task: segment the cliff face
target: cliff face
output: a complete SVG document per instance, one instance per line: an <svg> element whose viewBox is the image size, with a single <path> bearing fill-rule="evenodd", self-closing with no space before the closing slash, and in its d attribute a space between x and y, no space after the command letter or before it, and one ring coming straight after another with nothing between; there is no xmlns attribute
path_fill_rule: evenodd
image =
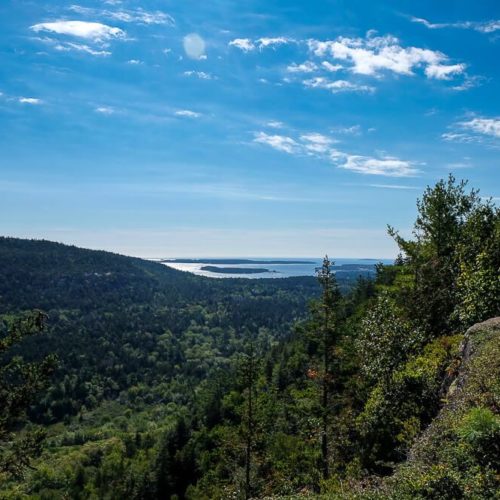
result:
<svg viewBox="0 0 500 500"><path fill-rule="evenodd" d="M466 333L461 348L461 361L452 382L445 393L444 404L439 414L414 445L406 462L385 485L385 492L388 498L497 498L500 485L500 316L472 326Z"/></svg>

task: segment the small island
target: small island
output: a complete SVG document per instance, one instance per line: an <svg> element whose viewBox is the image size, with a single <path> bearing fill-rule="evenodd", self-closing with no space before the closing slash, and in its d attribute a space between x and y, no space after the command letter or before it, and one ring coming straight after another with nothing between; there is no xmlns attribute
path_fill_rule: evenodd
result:
<svg viewBox="0 0 500 500"><path fill-rule="evenodd" d="M300 260L266 260L244 259L220 259L216 258L214 259L206 258L208 259L176 258L170 259L160 259L160 262L167 263L188 263L201 264L199 263L208 264L227 264L232 265L249 264L272 265L297 264L314 264L314 261Z"/></svg>
<svg viewBox="0 0 500 500"><path fill-rule="evenodd" d="M199 270L222 274L252 274L269 273L273 273L277 272L264 268L252 268L230 267L223 267L213 266L207 265L209 266L202 266Z"/></svg>

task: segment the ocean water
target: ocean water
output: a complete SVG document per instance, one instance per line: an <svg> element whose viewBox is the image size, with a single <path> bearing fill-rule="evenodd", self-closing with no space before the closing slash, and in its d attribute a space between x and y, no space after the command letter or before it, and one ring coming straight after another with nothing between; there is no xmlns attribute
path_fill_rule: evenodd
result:
<svg viewBox="0 0 500 500"><path fill-rule="evenodd" d="M236 264L213 262L216 259L210 258L208 262L204 262L202 257L195 262L181 262L182 259L171 259L176 261L173 262L166 259L154 259L163 261L161 263L177 270L190 272L197 275L215 278L245 278L249 279L270 278L281 278L303 276L314 276L317 270L322 264L322 258L247 258L255 263ZM345 270L339 269L334 270L337 273L348 272L353 272L351 265L357 265L356 271L371 271L376 263L381 262L388 264L392 263L393 259L360 259L339 258L335 259L330 259L338 266L350 265ZM208 265L223 268L231 268L248 269L265 268L269 272L246 274L218 273L201 269L203 267ZM290 261L290 263L271 264L266 262L270 260L277 261ZM307 261L307 263L291 263L294 261ZM223 261L225 259L222 258L217 260Z"/></svg>

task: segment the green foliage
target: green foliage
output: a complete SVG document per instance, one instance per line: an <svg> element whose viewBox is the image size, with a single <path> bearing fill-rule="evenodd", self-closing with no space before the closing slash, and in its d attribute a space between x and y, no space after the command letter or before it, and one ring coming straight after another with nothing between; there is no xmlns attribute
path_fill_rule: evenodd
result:
<svg viewBox="0 0 500 500"><path fill-rule="evenodd" d="M382 379L386 380L394 370L422 345L424 339L421 331L404 317L404 312L390 296L387 292L382 292L377 297L373 304L366 313L361 323L361 334L358 341L361 359L361 368L370 381L375 381Z"/></svg>
<svg viewBox="0 0 500 500"><path fill-rule="evenodd" d="M456 431L459 437L470 447L472 452L481 464L496 469L500 469L500 416L487 408L476 407L468 411L462 419Z"/></svg>
<svg viewBox="0 0 500 500"><path fill-rule="evenodd" d="M24 478L6 477L0 488L0 498L65 499L155 499L332 498L415 499L496 498L499 488L500 343L496 322L476 326L463 334L472 323L500 314L499 210L451 177L427 189L419 203L412 241L404 239L391 229L402 252L393 266L377 264L375 280L338 273L326 258L317 282L312 278L269 280L211 280L175 271L157 263L43 242L0 239L0 314L42 307L51 315L51 327L41 336L2 333L4 379L2 425L15 432L16 440L6 443L3 464L19 464ZM40 384L44 357L55 352L62 361L46 392L23 414ZM41 454L27 469L17 457L30 455L36 447ZM43 422L47 438L42 442L33 431L33 422Z"/></svg>
<svg viewBox="0 0 500 500"><path fill-rule="evenodd" d="M405 257L404 261L414 276L414 282L407 306L411 317L420 322L427 333L435 336L450 333L460 319L462 327L470 326L471 322L483 320L500 312L498 300L498 272L500 268L498 228L500 217L500 212L488 202L482 202L476 190L466 191L466 181L458 182L450 175L447 181L441 180L433 187L428 187L421 200L417 201L418 215L414 227L414 240L405 240L391 227L388 232L394 237ZM472 305L476 299L477 306Z"/></svg>
<svg viewBox="0 0 500 500"><path fill-rule="evenodd" d="M382 379L375 387L368 398L364 408L357 421L365 452L364 461L365 465L380 473L386 473L392 469L393 465L404 458L414 440L433 418L439 408L440 400L440 390L444 374L454 367L458 354L458 348L461 336L440 338L425 346L422 354L414 356L398 369L393 372L390 379Z"/></svg>
<svg viewBox="0 0 500 500"><path fill-rule="evenodd" d="M37 393L46 386L48 378L52 373L56 364L56 358L52 355L37 363L27 363L19 356L9 356L11 349L26 337L43 332L45 325L46 315L39 311L35 311L16 317L4 320L0 340L0 478L4 475L20 476L29 464L32 456L40 453L44 432L40 429L25 432L21 437L15 437L11 432L14 427L24 417L25 412Z"/></svg>

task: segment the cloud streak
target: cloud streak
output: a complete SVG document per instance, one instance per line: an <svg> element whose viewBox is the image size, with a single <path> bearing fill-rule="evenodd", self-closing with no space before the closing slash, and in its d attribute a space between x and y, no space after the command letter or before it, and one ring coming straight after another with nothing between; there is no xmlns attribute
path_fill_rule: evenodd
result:
<svg viewBox="0 0 500 500"><path fill-rule="evenodd" d="M476 133L489 136L496 138L500 138L500 118L484 118L480 117L478 118L474 118L468 121L461 122L460 125L464 128Z"/></svg>
<svg viewBox="0 0 500 500"><path fill-rule="evenodd" d="M279 37L264 37L253 40L246 38L236 38L228 42L229 47L234 47L244 52L250 52L256 50L262 50L268 48L275 48L279 46L286 45L292 43L296 43L296 40L288 37Z"/></svg>
<svg viewBox="0 0 500 500"><path fill-rule="evenodd" d="M340 168L361 174L391 177L414 177L420 172L415 166L414 162L403 160L393 156L383 155L376 157L352 154L338 150L332 145L339 141L318 133L301 134L299 138L276 134L268 134L262 131L254 134L254 142L268 146L278 151L294 155L312 156L329 162Z"/></svg>
<svg viewBox="0 0 500 500"><path fill-rule="evenodd" d="M161 11L156 11L150 12L141 8L137 9L122 9L113 11L105 9L97 9L79 6L80 5L73 5L68 8L73 12L84 15L104 18L127 23L135 23L149 25L166 25L175 26L175 19L170 15Z"/></svg>
<svg viewBox="0 0 500 500"><path fill-rule="evenodd" d="M174 113L176 116L190 118L198 118L202 116L201 113L195 112L191 110L184 109L182 110L178 110Z"/></svg>
<svg viewBox="0 0 500 500"><path fill-rule="evenodd" d="M43 103L44 102L40 99L31 97L19 97L18 100L18 102L22 104L35 105L39 105Z"/></svg>
<svg viewBox="0 0 500 500"><path fill-rule="evenodd" d="M183 72L184 76L190 77L194 77L203 80L209 80L216 79L214 76L209 73L207 73L203 71L198 71L191 70Z"/></svg>
<svg viewBox="0 0 500 500"><path fill-rule="evenodd" d="M442 29L446 28L469 29L486 34L493 33L498 30L500 30L500 20L491 20L482 22L472 21L453 22L443 23L433 23L424 18L412 17L409 19L415 23L421 24L430 29Z"/></svg>
<svg viewBox="0 0 500 500"><path fill-rule="evenodd" d="M334 94L346 92L373 92L375 89L371 86L358 84L345 80L333 80L323 77L316 77L311 79L307 79L302 82L304 86L310 88L327 90Z"/></svg>
<svg viewBox="0 0 500 500"><path fill-rule="evenodd" d="M495 117L491 118L485 117L475 117L455 123L451 127L451 131L442 134L441 138L446 141L464 143L484 143L491 146L498 145L498 139L500 139L500 117Z"/></svg>

